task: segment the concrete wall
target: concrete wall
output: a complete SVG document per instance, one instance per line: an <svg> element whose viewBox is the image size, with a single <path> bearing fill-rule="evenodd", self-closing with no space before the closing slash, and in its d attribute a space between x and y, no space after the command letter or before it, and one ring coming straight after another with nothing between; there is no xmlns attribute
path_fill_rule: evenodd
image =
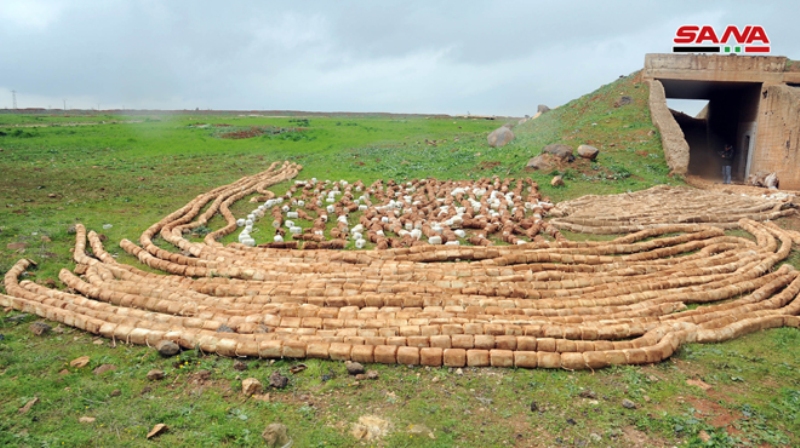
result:
<svg viewBox="0 0 800 448"><path fill-rule="evenodd" d="M751 56L729 55L693 54L646 54L643 79L675 79L740 82L793 83L800 83L800 72L796 71L791 68L787 70L787 58L780 56Z"/></svg>
<svg viewBox="0 0 800 448"><path fill-rule="evenodd" d="M663 85L658 80L650 80L648 83L650 88L649 103L653 124L656 126L660 133L664 152L667 164L673 173L680 174L686 174L689 164L689 146L684 137L683 132L667 106Z"/></svg>
<svg viewBox="0 0 800 448"><path fill-rule="evenodd" d="M800 88L783 85L765 85L762 89L760 103L756 136L756 148L752 156L751 167L751 173L762 172L777 172L781 189L800 189Z"/></svg>

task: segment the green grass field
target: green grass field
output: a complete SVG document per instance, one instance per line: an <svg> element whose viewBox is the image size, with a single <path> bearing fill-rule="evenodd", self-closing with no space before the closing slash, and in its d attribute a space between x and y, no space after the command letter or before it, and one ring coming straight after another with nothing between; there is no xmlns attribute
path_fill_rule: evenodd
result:
<svg viewBox="0 0 800 448"><path fill-rule="evenodd" d="M796 329L769 330L719 345L688 345L667 362L650 366L613 368L595 372L494 369L463 369L462 375L447 369L375 365L381 378L356 384L338 362L309 360L305 371L291 376L289 361L247 360L248 371L233 370L233 360L186 350L178 358L162 359L153 349L112 343L69 328L39 337L27 329L35 317L7 320L17 312L0 313L0 446L264 446L260 433L269 422L286 423L295 447L358 446L349 428L362 415L376 415L389 421L392 429L385 439L363 445L402 446L787 446L800 444L800 334ZM0 114L0 275L22 256L40 264L29 279L63 288L56 276L60 269L73 267L70 250L74 243L66 229L77 221L109 237L105 247L124 263L139 264L115 245L122 237L136 241L142 230L202 192L263 170L274 160L294 160L304 165L300 178L361 180L422 178L533 177L552 200L641 189L660 183L681 184L681 179L669 177L657 133L647 111L647 87L630 75L514 128L517 138L504 148L489 148L485 135L505 122L462 118L362 116L260 117L228 115L77 116ZM581 160L547 173L525 171L525 163L548 143L593 144L602 150L596 162ZM265 383L275 369L289 375L289 388L270 391L270 402L247 400L240 394L242 378L255 377ZM156 422L168 424L169 431L150 442L144 437ZM166 371L166 379L152 383L144 377L154 367ZM69 368L69 361L84 355L92 358L87 368ZM563 174L567 185L555 188L548 184L554 174ZM93 368L112 363L116 370L95 376ZM40 400L24 415L17 411L36 396ZM707 391L686 382L700 379L712 387ZM425 425L434 438L408 430ZM614 107L621 95L630 96L632 104ZM198 381L195 372L208 370L211 379ZM637 403L637 409L622 408L623 398ZM9 249L8 244L26 243L25 249ZM79 423L82 416L95 417L94 423ZM232 140L226 134L255 136Z"/></svg>

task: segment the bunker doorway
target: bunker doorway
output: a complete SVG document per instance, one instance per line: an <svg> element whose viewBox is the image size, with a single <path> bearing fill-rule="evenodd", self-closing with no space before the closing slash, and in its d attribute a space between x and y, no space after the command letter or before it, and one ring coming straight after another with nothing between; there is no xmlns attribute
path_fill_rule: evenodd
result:
<svg viewBox="0 0 800 448"><path fill-rule="evenodd" d="M749 175L757 127L757 116L761 90L761 83L750 83L711 81L661 80L668 100L673 99L708 100L707 106L694 117L674 110L673 115L683 131L690 150L688 173L715 181L722 181L723 158L719 154L727 143L734 147L731 172L734 183L743 183Z"/></svg>

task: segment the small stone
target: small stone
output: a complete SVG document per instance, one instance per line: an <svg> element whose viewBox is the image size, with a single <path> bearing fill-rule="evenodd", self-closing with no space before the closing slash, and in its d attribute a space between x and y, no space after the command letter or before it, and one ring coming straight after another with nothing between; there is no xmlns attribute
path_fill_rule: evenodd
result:
<svg viewBox="0 0 800 448"><path fill-rule="evenodd" d="M168 427L164 424L156 424L152 429L147 435L146 438L149 439L157 436L168 430Z"/></svg>
<svg viewBox="0 0 800 448"><path fill-rule="evenodd" d="M566 422L571 425L575 425L578 423L572 418L567 418Z"/></svg>
<svg viewBox="0 0 800 448"><path fill-rule="evenodd" d="M293 374L297 374L307 369L307 367L304 363L300 363L290 367L290 372Z"/></svg>
<svg viewBox="0 0 800 448"><path fill-rule="evenodd" d="M169 357L173 356L180 352L180 346L174 342L169 340L161 340L156 344L156 348L162 356Z"/></svg>
<svg viewBox="0 0 800 448"><path fill-rule="evenodd" d="M95 345L103 345L104 341L101 339L97 339L93 341L94 346Z"/></svg>
<svg viewBox="0 0 800 448"><path fill-rule="evenodd" d="M556 175L558 176L554 176L550 183L552 184L550 185L555 187L558 186L563 186L564 184L563 177L560 175Z"/></svg>
<svg viewBox="0 0 800 448"><path fill-rule="evenodd" d="M360 381L366 380L367 378L365 374L358 374L356 375L355 376L355 380Z"/></svg>
<svg viewBox="0 0 800 448"><path fill-rule="evenodd" d="M110 392L109 396L112 397L117 397L121 395L121 391L118 389L116 389L111 392Z"/></svg>
<svg viewBox="0 0 800 448"><path fill-rule="evenodd" d="M68 369L61 369L63 370L59 371L59 375L66 375L70 373Z"/></svg>
<svg viewBox="0 0 800 448"><path fill-rule="evenodd" d="M593 146L589 145L582 144L577 148L577 152L580 157L591 160L595 160L599 153L599 149Z"/></svg>
<svg viewBox="0 0 800 448"><path fill-rule="evenodd" d="M602 436L601 436L598 434L594 433L590 433L589 438L593 440L591 441L598 442L602 441Z"/></svg>
<svg viewBox="0 0 800 448"><path fill-rule="evenodd" d="M366 374L366 379L373 380L377 380L379 377L379 375L377 371L373 370L368 370Z"/></svg>
<svg viewBox="0 0 800 448"><path fill-rule="evenodd" d="M103 364L92 371L96 375L101 375L109 371L114 371L116 370L116 366L109 364Z"/></svg>
<svg viewBox="0 0 800 448"><path fill-rule="evenodd" d="M580 392L579 396L583 398L595 399L597 398L597 394L593 391L587 389Z"/></svg>
<svg viewBox="0 0 800 448"><path fill-rule="evenodd" d="M695 380L696 379L691 379L686 381L687 384L690 385L698 387L705 391L711 390L712 386L699 379Z"/></svg>
<svg viewBox="0 0 800 448"><path fill-rule="evenodd" d="M96 418L92 417L84 416L79 418L79 422L85 424L90 424L95 422L96 420Z"/></svg>
<svg viewBox="0 0 800 448"><path fill-rule="evenodd" d="M18 411L19 414L26 414L33 406L39 402L39 401L38 397L34 397L33 399L29 401L21 408Z"/></svg>
<svg viewBox="0 0 800 448"><path fill-rule="evenodd" d="M64 334L65 331L64 328L59 325L52 329L52 331L53 333L58 334ZM0 340L2 340L1 337Z"/></svg>
<svg viewBox="0 0 800 448"><path fill-rule="evenodd" d="M459 376L462 376L463 374L464 373L462 368L458 368L457 370L456 368L455 374Z"/></svg>
<svg viewBox="0 0 800 448"><path fill-rule="evenodd" d="M245 396L251 396L255 394L260 394L263 390L263 386L261 382L257 379L253 378L248 378L242 381L242 391Z"/></svg>
<svg viewBox="0 0 800 448"><path fill-rule="evenodd" d="M270 375L269 382L270 387L272 387L280 389L284 388L288 385L289 379L278 371L275 371Z"/></svg>
<svg viewBox="0 0 800 448"><path fill-rule="evenodd" d="M532 401L534 402L531 402L530 407L531 412L538 412L539 410L538 404L536 401Z"/></svg>
<svg viewBox="0 0 800 448"><path fill-rule="evenodd" d="M644 394L643 398L645 402L649 403L651 402L651 398L649 396L645 395Z"/></svg>
<svg viewBox="0 0 800 448"><path fill-rule="evenodd" d="M361 374L365 372L363 365L357 362L346 361L345 366L347 370L350 375L354 375Z"/></svg>
<svg viewBox="0 0 800 448"><path fill-rule="evenodd" d="M73 225L69 225L67 229L67 234L70 235L74 235L78 232L77 231L76 225L72 224Z"/></svg>
<svg viewBox="0 0 800 448"><path fill-rule="evenodd" d="M34 335L39 336L49 333L53 329L49 325L41 321L37 321L30 325L30 330Z"/></svg>
<svg viewBox="0 0 800 448"><path fill-rule="evenodd" d="M285 425L278 423L274 423L267 426L265 430L262 433L262 437L266 443L267 447L272 448L280 448L289 445L290 441L287 432L287 428Z"/></svg>
<svg viewBox="0 0 800 448"><path fill-rule="evenodd" d="M238 371L242 371L247 370L247 364L244 362L240 360L235 360L233 364L233 369Z"/></svg>
<svg viewBox="0 0 800 448"><path fill-rule="evenodd" d="M91 359L87 356L82 356L80 357L75 359L70 362L70 366L74 368L80 368L84 367L89 364L90 360Z"/></svg>
<svg viewBox="0 0 800 448"><path fill-rule="evenodd" d="M439 381L439 377L435 376L431 379L432 384L433 383L437 383Z"/></svg>
<svg viewBox="0 0 800 448"><path fill-rule="evenodd" d="M431 439L435 440L436 438L433 431L426 426L421 424L413 424L408 427L407 431L409 435L414 436L426 436Z"/></svg>
<svg viewBox="0 0 800 448"><path fill-rule="evenodd" d="M153 381L161 380L165 377L165 373L162 370L154 369L150 371L149 371L146 376L148 380Z"/></svg>
<svg viewBox="0 0 800 448"><path fill-rule="evenodd" d="M628 399L623 399L622 402L622 406L626 408L627 409L634 409L636 408L636 404L630 400Z"/></svg>
<svg viewBox="0 0 800 448"><path fill-rule="evenodd" d="M141 390L140 395L144 395L149 393L153 390L152 389L150 386L146 386Z"/></svg>

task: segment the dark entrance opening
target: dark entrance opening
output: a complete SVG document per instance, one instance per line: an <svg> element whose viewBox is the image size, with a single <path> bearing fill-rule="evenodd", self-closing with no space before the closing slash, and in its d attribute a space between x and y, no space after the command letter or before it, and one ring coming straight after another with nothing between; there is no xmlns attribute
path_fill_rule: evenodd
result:
<svg viewBox="0 0 800 448"><path fill-rule="evenodd" d="M683 131L690 150L689 174L697 175L707 179L718 181L722 179L722 170L723 160L718 154L726 144L732 145L735 151L732 166L732 175L734 182L743 182L749 174L757 122L757 112L760 99L761 83L750 83L711 81L662 80L667 99L696 99L708 100L708 105L696 116L690 116L673 110L673 115Z"/></svg>

